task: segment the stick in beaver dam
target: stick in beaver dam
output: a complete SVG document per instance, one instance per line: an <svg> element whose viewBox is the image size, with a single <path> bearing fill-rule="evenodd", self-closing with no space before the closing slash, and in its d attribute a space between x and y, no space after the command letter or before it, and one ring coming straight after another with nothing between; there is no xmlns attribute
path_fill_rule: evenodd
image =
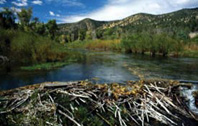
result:
<svg viewBox="0 0 198 126"><path fill-rule="evenodd" d="M198 125L198 117L190 111L180 95L179 86L185 86L190 87L190 85L180 83L176 81L161 80L159 81L147 81L129 81L124 85L115 83L111 84L93 84L90 82L85 81L58 83L46 83L26 88L21 88L10 91L0 93L0 124L5 125L59 125L70 126L75 125L79 126L94 125L101 126L105 125L116 126L150 126L169 125L194 126Z"/></svg>

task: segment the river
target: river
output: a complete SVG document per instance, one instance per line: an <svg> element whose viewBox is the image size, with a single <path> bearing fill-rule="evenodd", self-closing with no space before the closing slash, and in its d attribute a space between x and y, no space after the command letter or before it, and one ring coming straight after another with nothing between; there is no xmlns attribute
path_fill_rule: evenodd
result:
<svg viewBox="0 0 198 126"><path fill-rule="evenodd" d="M51 70L45 70L27 71L21 70L13 66L12 67L8 66L0 66L0 89L5 90L33 84L38 83L52 81L68 81L83 80L88 79L93 81L96 83L107 83L116 82L123 83L128 80L139 80L139 78L152 79L157 79L161 78L163 79L186 80L198 80L198 59L194 58L171 58L173 57L164 58L160 56L154 58L147 55L139 55L127 54L112 52L90 51L79 51L75 50L71 53L78 53L80 56L80 61L72 63L64 67Z"/></svg>

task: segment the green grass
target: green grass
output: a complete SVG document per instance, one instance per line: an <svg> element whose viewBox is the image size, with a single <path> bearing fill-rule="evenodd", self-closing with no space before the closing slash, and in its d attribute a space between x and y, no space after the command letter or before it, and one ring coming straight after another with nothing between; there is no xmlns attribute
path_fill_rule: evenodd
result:
<svg viewBox="0 0 198 126"><path fill-rule="evenodd" d="M53 62L51 63L46 63L38 64L30 66L24 66L20 68L23 70L30 70L28 71L37 70L47 70L57 68L62 67L69 64L69 62Z"/></svg>
<svg viewBox="0 0 198 126"><path fill-rule="evenodd" d="M119 50L121 49L120 40L116 39L117 40L105 40L95 39L97 40L92 40L80 41L76 41L71 43L67 43L66 46L68 48L83 48L91 50L99 50L97 49L102 50Z"/></svg>
<svg viewBox="0 0 198 126"><path fill-rule="evenodd" d="M85 48L86 43L90 42L88 41L84 40L86 41L76 41L68 43L66 45L67 48Z"/></svg>
<svg viewBox="0 0 198 126"><path fill-rule="evenodd" d="M187 57L198 58L198 50L189 50L181 52L181 54L180 55L184 57Z"/></svg>

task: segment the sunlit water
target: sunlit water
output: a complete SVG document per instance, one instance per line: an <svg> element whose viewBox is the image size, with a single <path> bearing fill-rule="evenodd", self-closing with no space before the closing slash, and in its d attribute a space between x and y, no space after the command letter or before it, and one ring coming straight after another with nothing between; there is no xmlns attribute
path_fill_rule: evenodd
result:
<svg viewBox="0 0 198 126"><path fill-rule="evenodd" d="M190 89L184 88L181 90L182 95L188 99L187 106L188 104L189 109L193 112L198 115L198 109L195 104L195 100L192 94L193 92L198 90L198 84L196 85L192 85L194 86Z"/></svg>
<svg viewBox="0 0 198 126"><path fill-rule="evenodd" d="M198 80L198 59L190 58L169 58L157 57L153 58L149 56L136 55L130 54L125 54L110 52L104 52L82 51L78 51L81 60L61 68L51 70L47 71L41 70L43 71L22 71L17 67L11 66L13 67L7 66L1 66L0 71L0 89L4 90L9 89L15 88L27 85L49 81L67 81L84 80L86 79L93 80L97 83L104 83L117 82L122 83L128 80L137 80L141 77L148 78L162 78L180 80ZM96 77L98 79L92 79ZM75 50L73 53L77 52Z"/></svg>
<svg viewBox="0 0 198 126"><path fill-rule="evenodd" d="M191 80L198 81L198 59L192 58L164 58L159 56L154 58L149 56L136 55L130 54L125 54L110 52L104 52L82 51L74 51L71 53L77 53L79 60L64 67L51 70L24 71L19 69L19 67L11 66L0 66L0 89L5 90L33 84L38 83L44 82L59 81L70 81L83 80L88 79L96 83L107 83L116 82L123 83L129 80L139 80L139 77L147 79L151 79L155 78L160 79L160 78L164 79L185 80ZM198 84L191 89L184 89L181 93L189 99L189 105L190 110L197 114L198 114L198 110L194 103L194 99L192 95L192 91L198 90Z"/></svg>

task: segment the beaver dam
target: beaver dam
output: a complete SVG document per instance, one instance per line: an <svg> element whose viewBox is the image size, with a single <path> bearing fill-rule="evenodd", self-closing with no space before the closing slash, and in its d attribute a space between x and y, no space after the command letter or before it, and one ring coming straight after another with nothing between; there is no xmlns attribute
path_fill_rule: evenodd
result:
<svg viewBox="0 0 198 126"><path fill-rule="evenodd" d="M181 95L180 91L181 87L191 88L192 84L180 83L176 81L164 80L157 81L151 80L153 81L128 81L125 85L116 83L108 84L93 84L87 81L69 82L64 82L44 83L20 88L3 92L0 93L0 125L16 125L23 126L21 125L29 126L36 125L41 126L45 125L54 126L131 126L160 126L165 125L194 126L198 126L198 117L187 108L186 99Z"/></svg>

